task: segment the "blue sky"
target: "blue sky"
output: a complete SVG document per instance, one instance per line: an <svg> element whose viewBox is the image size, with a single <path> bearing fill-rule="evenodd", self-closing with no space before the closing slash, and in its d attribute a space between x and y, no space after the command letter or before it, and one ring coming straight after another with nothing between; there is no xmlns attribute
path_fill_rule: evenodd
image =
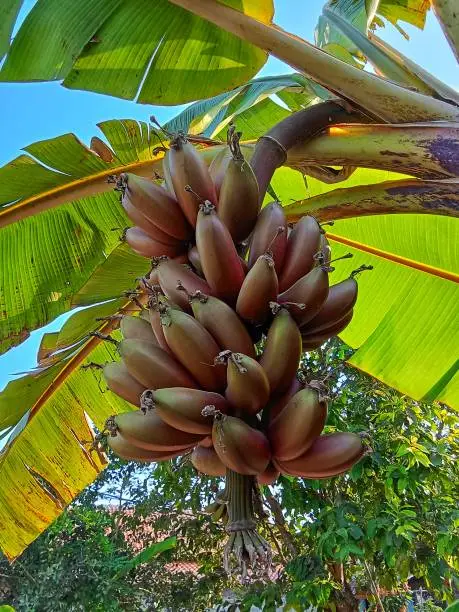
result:
<svg viewBox="0 0 459 612"><path fill-rule="evenodd" d="M115 118L131 118L147 120L152 113L162 122L178 113L178 107L157 107L141 105L97 94L66 89L55 83L11 84L0 83L0 116L2 120L2 146L0 152L0 165L19 155L21 148L35 141L54 137L67 132L75 132L79 138L88 143L91 137L98 133L97 122ZM459 70L454 58L433 15L429 13L425 31L419 31L409 26L404 27L411 37L408 42L390 25L377 33L385 40L439 78L454 87L459 87ZM313 42L314 28L325 0L277 0L275 21L279 26ZM0 358L0 389L4 386L12 374L34 366L37 347L44 330L34 331L29 340ZM290 67L271 57L262 70L261 75L285 73L291 71ZM45 331L54 331L61 327L65 318L64 314L47 327ZM24 13L32 7L35 0L25 0Z"/></svg>

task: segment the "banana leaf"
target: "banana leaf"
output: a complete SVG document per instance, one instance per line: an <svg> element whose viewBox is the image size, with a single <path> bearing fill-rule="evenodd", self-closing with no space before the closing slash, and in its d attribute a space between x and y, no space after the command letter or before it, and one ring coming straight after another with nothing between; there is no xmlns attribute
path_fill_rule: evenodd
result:
<svg viewBox="0 0 459 612"><path fill-rule="evenodd" d="M213 26L164 0L80 0L43 0L33 6L10 46L0 73L0 81L34 81L63 80L64 87L90 90L144 103L178 104L202 98L202 93L212 96L240 85L253 77L266 61L266 53ZM273 0L222 0L223 3L246 12L264 23L269 23L273 15ZM0 34L3 53L7 44L15 15L13 2ZM46 52L42 51L46 40Z"/></svg>

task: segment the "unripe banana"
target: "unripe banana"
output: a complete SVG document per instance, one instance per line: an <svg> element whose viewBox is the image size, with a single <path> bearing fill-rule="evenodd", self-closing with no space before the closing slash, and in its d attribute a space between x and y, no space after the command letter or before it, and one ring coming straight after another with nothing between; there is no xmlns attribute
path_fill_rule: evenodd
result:
<svg viewBox="0 0 459 612"><path fill-rule="evenodd" d="M270 202L259 214L251 240L249 255L249 269L254 265L258 258L269 250L272 254L277 274L282 270L287 244L287 222L282 205L278 202Z"/></svg>
<svg viewBox="0 0 459 612"><path fill-rule="evenodd" d="M332 337L338 334L346 328L352 319L353 315L353 308L338 321L334 322L327 328L322 329L320 332L307 334L302 334L303 348L304 351L314 350Z"/></svg>
<svg viewBox="0 0 459 612"><path fill-rule="evenodd" d="M218 215L229 231L235 243L243 241L252 231L256 223L259 210L259 192L257 180L251 167L244 158L239 145L240 133L230 130L228 139L232 156L228 163L219 194L218 205Z"/></svg>
<svg viewBox="0 0 459 612"><path fill-rule="evenodd" d="M217 454L213 446L209 447L203 447L199 445L194 448L194 449L191 455L191 462L197 471L210 476L226 476L226 467Z"/></svg>
<svg viewBox="0 0 459 612"><path fill-rule="evenodd" d="M290 304L289 309L292 315L300 327L304 325L316 316L327 298L329 290L329 285L328 268L320 264L298 280L288 289L278 296L278 302L281 304Z"/></svg>
<svg viewBox="0 0 459 612"><path fill-rule="evenodd" d="M156 462L168 460L183 454L184 450L172 451L155 451L138 447L128 441L119 432L114 435L108 435L106 439L108 445L115 454L125 460L132 460L140 462Z"/></svg>
<svg viewBox="0 0 459 612"><path fill-rule="evenodd" d="M118 349L124 363L130 374L143 385L149 389L153 389L179 386L184 387L197 388L198 384L192 377L190 373L170 355L160 348L148 342L137 340L123 340L118 344Z"/></svg>
<svg viewBox="0 0 459 612"><path fill-rule="evenodd" d="M209 201L200 205L196 228L196 243L198 250L201 264L206 280L210 287L212 294L231 304L235 304L245 276L244 270L230 233L217 215L215 207Z"/></svg>
<svg viewBox="0 0 459 612"><path fill-rule="evenodd" d="M286 308L280 308L273 320L270 326L263 352L260 358L260 363L267 375L269 381L271 393L275 392L280 393L287 391L295 377L298 369L302 350L301 334L299 329L292 316Z"/></svg>
<svg viewBox="0 0 459 612"><path fill-rule="evenodd" d="M122 398L133 405L140 406L140 397L146 388L131 375L122 361L117 362L107 363L103 368L103 372L105 380L109 389Z"/></svg>
<svg viewBox="0 0 459 612"><path fill-rule="evenodd" d="M224 351L216 358L216 363L227 363L227 386L225 392L225 397L236 410L245 415L253 415L259 412L266 404L269 398L270 391L269 380L262 366L254 359L246 355Z"/></svg>
<svg viewBox="0 0 459 612"><path fill-rule="evenodd" d="M278 281L273 258L270 253L265 253L259 257L254 265L249 271L240 289L236 304L236 312L244 319L258 325L264 323L270 315L270 302L276 301L278 292Z"/></svg>
<svg viewBox="0 0 459 612"><path fill-rule="evenodd" d="M164 244L151 237L139 227L131 227L126 229L122 237L137 254L147 258L164 256L171 257L175 257L182 253L185 249L184 245L178 241L175 245L169 244Z"/></svg>
<svg viewBox="0 0 459 612"><path fill-rule="evenodd" d="M186 368L198 382L201 388L208 391L218 391L224 388L226 381L226 373L223 367L214 365L214 361L220 351L219 347L209 332L195 319L186 313L167 307L161 315L161 320L165 338L171 350L180 363ZM188 385L175 385L179 386L190 386Z"/></svg>
<svg viewBox="0 0 459 612"><path fill-rule="evenodd" d="M180 134L170 142L170 147L165 156L169 165L170 173L174 190L181 208L190 225L195 228L198 213L199 203L194 194L184 188L188 186L204 200L208 200L214 204L218 203L214 185L205 162L202 157L191 143L187 141L185 136Z"/></svg>
<svg viewBox="0 0 459 612"><path fill-rule="evenodd" d="M315 264L314 256L319 252L321 243L321 230L320 226L315 218L310 216L303 216L295 226L289 235L288 239L283 268L279 278L279 288L282 293L288 289L302 277L312 270Z"/></svg>
<svg viewBox="0 0 459 612"><path fill-rule="evenodd" d="M181 431L167 425L159 416L155 410L149 410L145 413L140 410L118 414L108 420L112 421L123 437L132 444L139 447L151 450L168 451L185 450L193 447L204 436ZM107 421L107 426L110 431L111 425Z"/></svg>
<svg viewBox="0 0 459 612"><path fill-rule="evenodd" d="M223 415L216 413L212 434L215 451L223 463L230 469L241 474L250 475L262 474L266 469L271 457L271 453L268 440L262 432L251 427L239 418Z"/></svg>
<svg viewBox="0 0 459 612"><path fill-rule="evenodd" d="M120 187L123 192L123 200L126 199L138 210L143 214L162 231L180 240L186 240L192 237L193 232L191 227L188 223L177 201L167 191L150 180L130 173L122 173L119 179Z"/></svg>
<svg viewBox="0 0 459 612"><path fill-rule="evenodd" d="M133 205L128 198L122 198L122 206L130 220L138 227L141 229L152 238L158 242L168 245L175 246L181 243L180 241L172 236L164 232L150 221L147 217L136 208Z"/></svg>
<svg viewBox="0 0 459 612"><path fill-rule="evenodd" d="M284 473L300 477L317 479L330 477L338 475L349 469L362 458L365 453L365 448L360 437L355 433L339 432L320 436L306 452L294 459L289 461L274 460L275 465Z"/></svg>
<svg viewBox="0 0 459 612"><path fill-rule="evenodd" d="M157 273L157 277L162 290L169 299L183 309L190 311L190 306L186 294L177 288L179 283L184 286L187 292L191 294L199 290L207 294L212 293L211 289L206 281L196 274L188 267L176 262L175 260L161 258L155 262L155 266Z"/></svg>
<svg viewBox="0 0 459 612"><path fill-rule="evenodd" d="M149 390L144 393L142 399L142 406L155 409L157 414L169 425L182 431L200 434L211 434L213 422L212 417L203 415L203 409L210 404L223 413L227 413L229 408L227 400L219 394L201 390L178 387L155 390Z"/></svg>
<svg viewBox="0 0 459 612"><path fill-rule="evenodd" d="M265 471L257 476L257 480L260 485L269 485L274 483L278 479L280 475L280 471L270 462Z"/></svg>
<svg viewBox="0 0 459 612"><path fill-rule="evenodd" d="M307 387L295 394L277 417L270 423L267 434L270 442L273 454L277 461L287 461L295 458L306 452L311 446L322 431L327 417L327 403L320 396L319 392L311 387Z"/></svg>
<svg viewBox="0 0 459 612"><path fill-rule="evenodd" d="M158 342L150 324L140 316L136 317L127 315L123 315L120 325L120 330L124 339L137 339L147 341L158 346Z"/></svg>
<svg viewBox="0 0 459 612"><path fill-rule="evenodd" d="M233 352L245 354L252 357L256 355L252 339L244 325L232 308L223 301L211 296L208 296L200 292L196 292L190 298L191 307L195 318L206 328L216 341L221 350L229 350Z"/></svg>

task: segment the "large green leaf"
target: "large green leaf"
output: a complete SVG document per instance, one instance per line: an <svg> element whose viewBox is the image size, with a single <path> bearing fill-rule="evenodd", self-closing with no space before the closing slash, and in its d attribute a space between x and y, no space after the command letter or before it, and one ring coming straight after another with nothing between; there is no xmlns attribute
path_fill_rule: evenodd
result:
<svg viewBox="0 0 459 612"><path fill-rule="evenodd" d="M375 269L359 277L359 297L352 323L340 336L356 350L350 362L354 365L416 399L440 399L454 406L459 406L459 387L454 379L458 368L456 348L459 342L459 330L456 323L459 316L459 222L449 217L413 215L381 215L336 221L329 232L334 257L353 252L353 259L337 262L331 277L332 282L338 282L363 263L373 265ZM335 194L334 188L308 177L307 185L291 170L284 168L277 172L272 183L277 195L287 202L290 197L303 197L301 204L287 205L287 212L295 217L317 211L312 205L319 197ZM377 182L395 178L384 172L360 169L349 180L342 183L338 199L345 203L353 200L352 190L365 188L351 186L370 182L369 189L377 187Z"/></svg>
<svg viewBox="0 0 459 612"><path fill-rule="evenodd" d="M0 231L1 275L4 285L0 298L0 350L4 351L25 339L32 330L45 324L70 308L73 302L78 306L94 303L95 291L86 302L82 295L74 301L74 296L79 293L102 266L105 271L117 266L118 284L114 283L100 300L118 297L124 291L136 286L135 279L146 270L145 260L120 245L121 230L129 223L118 201L119 197L107 183L107 175L129 164L136 166L155 162L151 148L157 141L146 125L131 121L116 121L102 123L101 128L118 158L112 163L105 163L71 134L35 143L26 148L28 155L24 155L0 169L0 205L0 214L20 209L25 202L29 202L33 210L36 201L43 200L44 194L53 199L56 188L69 189L64 199L68 204L9 225ZM78 197L90 193L98 194L85 197ZM100 287L106 286L100 277Z"/></svg>
<svg viewBox="0 0 459 612"><path fill-rule="evenodd" d="M40 0L31 10L11 46L0 74L0 79L9 81L48 80L63 80L66 87L91 90L145 103L178 104L221 93L243 83L253 76L266 61L266 53L215 27L164 0L84 0L77 2L70 0ZM221 0L226 4L245 12L268 24L273 16L272 0ZM42 51L46 39L46 54Z"/></svg>
<svg viewBox="0 0 459 612"><path fill-rule="evenodd" d="M459 61L459 21L457 17L457 0L431 0L432 7L436 16L439 21L444 33L453 52L457 60Z"/></svg>
<svg viewBox="0 0 459 612"><path fill-rule="evenodd" d="M4 0L2 7L2 19L0 23L0 61L6 53L9 47L13 28L20 9L23 3L23 0Z"/></svg>
<svg viewBox="0 0 459 612"><path fill-rule="evenodd" d="M37 411L29 411L12 434L14 440L0 455L0 548L12 560L51 523L83 488L95 478L104 465L98 453L88 451L94 437L86 416L101 429L107 417L129 409L129 405L110 392L104 392L105 385L101 382L99 373L90 369L80 368L72 371L43 403ZM90 353L88 360L102 363L114 359L113 349L105 345L100 345ZM36 405L36 389L30 389L28 397L24 392L24 398L31 406Z"/></svg>

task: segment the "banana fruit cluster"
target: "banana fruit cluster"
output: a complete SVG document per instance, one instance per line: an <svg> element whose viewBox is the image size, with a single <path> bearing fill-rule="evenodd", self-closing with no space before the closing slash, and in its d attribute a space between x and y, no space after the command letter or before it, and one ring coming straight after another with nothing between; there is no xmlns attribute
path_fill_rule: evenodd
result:
<svg viewBox="0 0 459 612"><path fill-rule="evenodd" d="M121 204L134 226L126 230L124 238L135 252L152 260L152 269L144 283L150 301L139 317L124 316L121 323L123 340L117 345L121 360L104 366L104 375L109 389L139 409L111 417L107 422L107 443L119 457L141 461L161 461L189 453L197 471L212 476L224 476L228 470L256 478L261 485L275 482L280 473L307 478L327 478L345 472L363 456L365 446L357 434L341 432L322 435L327 416L327 402L320 385L302 383L297 376L303 350L313 350L345 328L351 321L358 291L355 275L335 285L329 285L330 249L323 229L313 217L305 216L291 229L279 202L271 202L260 211L262 197L253 171L241 153L238 134L231 127L227 145L208 167L192 144L181 133L172 140L163 160L164 184L131 174L121 174L116 187L122 192ZM262 352L258 343L264 339Z"/></svg>

